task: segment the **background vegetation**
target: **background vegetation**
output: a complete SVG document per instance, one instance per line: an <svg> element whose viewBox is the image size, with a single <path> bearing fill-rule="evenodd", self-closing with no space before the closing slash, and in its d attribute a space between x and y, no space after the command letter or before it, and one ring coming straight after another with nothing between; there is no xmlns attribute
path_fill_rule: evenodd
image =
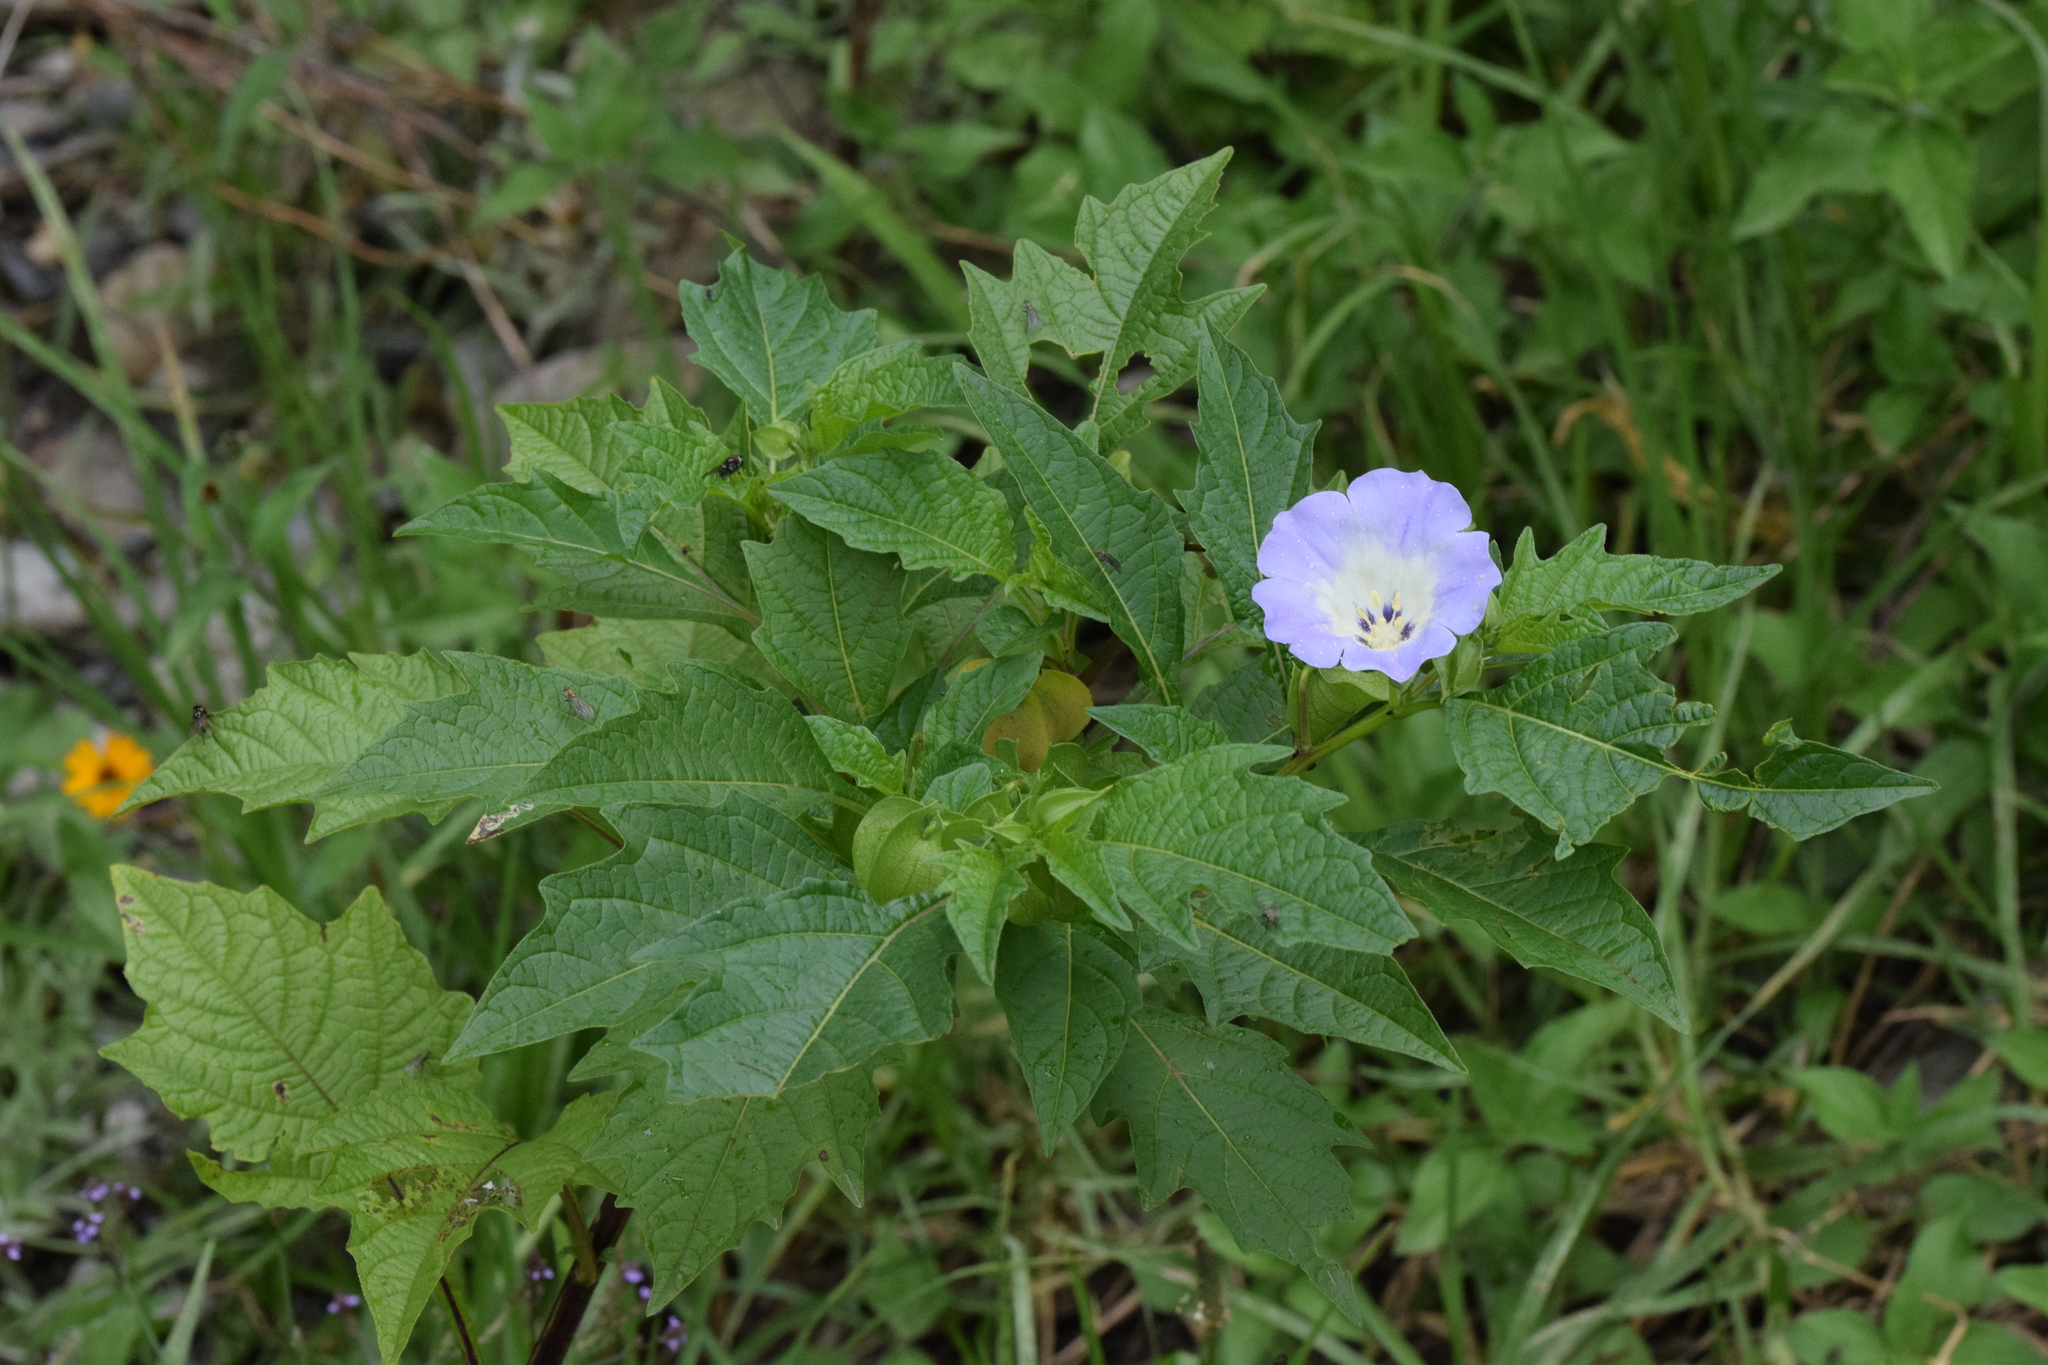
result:
<svg viewBox="0 0 2048 1365"><path fill-rule="evenodd" d="M114 860L280 892L325 918L374 881L447 987L476 991L538 912L537 880L607 851L581 825L553 820L465 850L474 810L303 841L304 814L199 797L108 824L60 791L65 753L105 727L167 754L194 706L235 703L272 659L461 646L538 659L537 581L517 556L387 533L501 464L492 400L570 397L666 375L696 390L673 284L708 279L730 233L762 260L816 271L893 335L963 341L957 259L1003 274L1015 238L1065 250L1078 204L1228 144L1238 148L1188 292L1257 280L1269 291L1235 333L1320 432L1318 476L1394 463L1457 482L1504 543L1528 526L1544 550L1599 522L1614 549L1788 566L1757 601L1690 622L1674 664L1741 736L1777 721L1938 779L1944 790L1802 846L1668 789L1607 831L1680 967L1698 1038L1434 924L1401 957L1471 1067L1463 1081L1311 1037L1281 1040L1374 1140L1352 1163L1356 1217L1331 1235L1384 1310L1390 1331L1355 1333L1281 1263L1241 1256L1195 1202L1141 1211L1116 1128L1039 1157L1020 1083L972 990L954 1036L913 1051L890 1078L863 1209L820 1179L659 1317L640 1318L631 1226L581 1348L585 1360L991 1361L1023 1317L1049 1365L1112 1365L1194 1350L1216 1360L1572 1365L1660 1359L1995 1365L2048 1353L2041 951L2048 774L2048 363L2048 240L2039 232L2048 7L1876 0L1639 3L1429 0L851 0L846 4L213 1L204 9L23 0L0 78L0 459L5 461L0 863L0 1360L371 1360L338 1219L227 1204L196 1183L182 1153L201 1142L95 1050L135 1025L106 868ZM1505 810L1464 795L1440 728L1423 716L1324 765L1349 829L1423 816L1491 828ZM457 1266L490 1361L521 1361L553 1286L551 1248L485 1223ZM499 1113L529 1132L558 1110L574 1047L545 1045L484 1061ZM1179 408L1133 449L1136 477L1166 489L1192 480ZM411 1357L457 1358L430 1311Z"/></svg>

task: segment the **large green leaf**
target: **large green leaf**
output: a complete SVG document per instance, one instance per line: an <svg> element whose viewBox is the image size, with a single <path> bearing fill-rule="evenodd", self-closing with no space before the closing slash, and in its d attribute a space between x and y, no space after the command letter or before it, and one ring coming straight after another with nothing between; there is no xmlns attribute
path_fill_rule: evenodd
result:
<svg viewBox="0 0 2048 1365"><path fill-rule="evenodd" d="M1104 360L1096 382L1098 405L1116 390L1115 380L1127 361L1147 346L1167 315L1185 312L1180 296L1179 262L1201 237L1200 226L1212 205L1231 152L1227 149L1143 183L1127 186L1107 205L1090 197L1084 200L1075 226L1074 242L1095 273L1093 285L1103 310L1087 349L1102 351ZM1047 311L1078 312L1074 304L1057 299Z"/></svg>
<svg viewBox="0 0 2048 1365"><path fill-rule="evenodd" d="M1026 377L1030 361L1031 337L1022 299L1009 283L996 279L970 262L961 262L968 290L970 324L969 339L987 377L1018 393L1026 393ZM1021 256L1029 243L1020 240L1016 252Z"/></svg>
<svg viewBox="0 0 2048 1365"><path fill-rule="evenodd" d="M1647 660L1672 642L1676 633L1666 624L1638 623L1565 643L1493 690L1455 698L1445 703L1446 726L1469 793L1499 792L1558 832L1557 856L1591 840L1607 822L1669 774L1680 772L1662 754L1687 728L1704 722L1713 712L1703 703L1678 701L1672 688L1649 670Z"/></svg>
<svg viewBox="0 0 2048 1365"><path fill-rule="evenodd" d="M411 704L445 697L466 687L462 674L430 653L410 655L353 655L346 661L322 659L270 665L267 684L234 708L212 715L211 731L191 738L136 788L122 810L196 791L220 791L240 798L246 812L290 802L307 801L404 717ZM412 799L392 793L375 793L344 799L321 798L307 838L418 809ZM427 807L432 818L440 819L451 802Z"/></svg>
<svg viewBox="0 0 2048 1365"><path fill-rule="evenodd" d="M1043 655L1033 652L1005 657L955 675L939 699L932 703L922 730L928 745L934 752L950 744L978 746L990 722L1021 705L1040 673Z"/></svg>
<svg viewBox="0 0 2048 1365"><path fill-rule="evenodd" d="M721 666L696 661L672 669L673 692L643 693L639 710L576 737L533 776L517 800L541 810L622 805L635 802L716 806L731 793L742 793L783 810L804 810L816 804L821 794L846 789L825 758L801 715L785 697L759 689Z"/></svg>
<svg viewBox="0 0 2048 1365"><path fill-rule="evenodd" d="M180 882L121 865L111 871L127 951L126 980L149 1005L141 1028L103 1051L157 1091L174 1113L207 1119L214 1146L247 1161L262 1160L276 1143L296 1152L315 1124L448 1049L471 1008L467 996L438 988L429 965L405 940L375 888L367 888L341 916L324 924L305 918L268 887L242 894L206 883Z"/></svg>
<svg viewBox="0 0 2048 1365"><path fill-rule="evenodd" d="M622 1095L590 1152L636 1217L653 1263L651 1303L665 1303L697 1277L705 1266L735 1245L753 1222L775 1224L803 1166L815 1159L858 1201L865 1136L878 1111L871 1073L858 1069L828 1074L777 1099L754 1096L720 1097L679 1104L668 1099L665 1067L644 1055L631 1068L639 1080Z"/></svg>
<svg viewBox="0 0 2048 1365"><path fill-rule="evenodd" d="M1399 966L1389 957L1310 944L1284 942L1262 915L1201 916L1194 926L1201 950L1187 961L1213 1022L1222 1023L1243 1014L1260 1015L1304 1032L1333 1036L1418 1058L1455 1072L1464 1070L1455 1051Z"/></svg>
<svg viewBox="0 0 2048 1365"><path fill-rule="evenodd" d="M465 691L418 705L318 793L323 799L401 797L422 804L476 797L495 807L505 803L567 744L604 723L632 713L645 695L621 678L540 668L495 656L451 653L445 659L468 685ZM580 710L568 694L572 690L584 705Z"/></svg>
<svg viewBox="0 0 2048 1365"><path fill-rule="evenodd" d="M919 409L959 405L960 400L954 376L955 362L951 356L926 356L921 342L909 340L848 356L814 396L811 418L819 450L828 452L858 427Z"/></svg>
<svg viewBox="0 0 2048 1365"><path fill-rule="evenodd" d="M1221 724L1178 706L1120 704L1088 708L1088 714L1107 728L1138 745L1157 763L1169 763L1192 756L1210 748L1230 742L1230 737Z"/></svg>
<svg viewBox="0 0 2048 1365"><path fill-rule="evenodd" d="M1349 1179L1328 1149L1337 1144L1365 1146L1363 1138L1316 1091L1292 1071L1279 1044L1247 1029L1209 1024L1195 1017L1143 1006L1131 1019L1131 1035L1096 1104L1097 1117L1128 1119L1142 1199L1152 1207L1183 1186L1194 1188L1247 1251L1270 1251L1306 1270L1316 1287L1355 1322L1360 1314L1357 1285L1342 1266L1324 1257L1315 1246L1319 1230L1350 1212Z"/></svg>
<svg viewBox="0 0 2048 1365"><path fill-rule="evenodd" d="M505 470L512 479L526 481L535 472L544 472L583 493L597 496L610 487L616 454L606 439L612 423L634 420L642 415L617 396L601 396L556 403L504 404L496 409L510 436L511 452Z"/></svg>
<svg viewBox="0 0 2048 1365"><path fill-rule="evenodd" d="M643 1034L632 1046L670 1064L668 1094L678 1101L745 1095L777 1097L828 1074L865 1064L886 1047L922 1041L943 1032L951 1023L954 990L945 964L957 949L942 909L928 896L881 904L851 886L816 883L806 890L745 903L690 925L648 954L674 962L680 972L702 981L672 1018Z"/></svg>
<svg viewBox="0 0 2048 1365"><path fill-rule="evenodd" d="M772 487L771 494L817 525L828 529L859 549L899 555L905 568L938 568L960 579L982 574L1004 580L1015 568L1014 535L1003 496L947 455L933 451L891 450L838 458Z"/></svg>
<svg viewBox="0 0 2048 1365"><path fill-rule="evenodd" d="M1328 828L1321 815L1344 801L1342 795L1299 779L1253 775L1248 764L1281 756L1285 751L1253 746L1220 746L1118 783L1100 804L1086 849L1118 897L1169 938L1191 952L1198 947L1194 918L1238 914L1260 917L1279 940L1385 953L1414 933L1362 848Z"/></svg>
<svg viewBox="0 0 2048 1365"><path fill-rule="evenodd" d="M427 961L408 945L374 888L324 925L303 917L267 888L244 894L117 867L112 876L124 925L129 983L149 1004L142 1027L103 1051L157 1090L174 1113L207 1119L215 1147L240 1157L244 1169L229 1171L196 1152L192 1162L202 1179L228 1197L276 1205L341 1207L351 1213L351 1246L385 1359L397 1359L439 1277L481 1213L496 1209L530 1222L564 1180L591 1178L581 1154L611 1096L574 1104L546 1140L522 1143L474 1094L475 1067L436 1064L471 1008L466 996L438 988ZM246 1166L267 1158L268 1171Z"/></svg>
<svg viewBox="0 0 2048 1365"><path fill-rule="evenodd" d="M607 809L607 820L626 842L622 849L600 862L543 880L543 918L498 969L449 1055L461 1057L505 1050L588 1027L613 1024L651 991L679 983L637 952L733 902L844 872L840 865L787 816L738 794L716 809L637 805Z"/></svg>
<svg viewBox="0 0 2048 1365"><path fill-rule="evenodd" d="M1140 1004L1136 962L1122 940L1096 926L1055 921L1032 925L1009 924L1003 931L1002 956L993 982L1033 1099L1043 1151L1049 1155L1068 1126L1085 1110L1126 1045L1129 1018Z"/></svg>
<svg viewBox="0 0 2048 1365"><path fill-rule="evenodd" d="M682 620L608 619L567 630L541 632L534 637L549 667L622 677L645 689L662 684L673 666L697 659L726 665L762 684L779 687L788 685L748 641L710 622Z"/></svg>
<svg viewBox="0 0 2048 1365"><path fill-rule="evenodd" d="M584 1160L584 1149L614 1097L588 1096L573 1103L546 1138L524 1142L469 1089L448 1084L408 1080L388 1086L327 1120L311 1136L315 1151L334 1155L320 1193L351 1212L349 1247L386 1359L396 1359L451 1260L485 1212L502 1212L531 1228L565 1182L602 1179Z"/></svg>
<svg viewBox="0 0 2048 1365"><path fill-rule="evenodd" d="M1227 332L1258 297L1259 287L1226 290L1193 301L1181 299L1179 261L1200 237L1200 222L1211 209L1228 150L1141 184L1128 185L1107 205L1091 197L1082 203L1074 241L1096 272L1092 277L1027 241L1017 244L1011 280L1003 283L969 268L971 337L993 382L1022 394L1030 341L1052 341L1073 356L1100 354L1088 430L1097 449L1114 450L1145 424L1145 404L1170 396L1195 377L1200 343L1207 328ZM1129 361L1141 351L1149 358L1151 374L1132 388L1119 382Z"/></svg>
<svg viewBox="0 0 2048 1365"><path fill-rule="evenodd" d="M552 581L535 596L535 608L572 610L603 617L664 620L677 619L713 622L742 635L749 626L751 596L742 547L752 533L746 509L729 498L715 495L691 507L664 506L624 557L605 556L578 561L566 556L550 566Z"/></svg>
<svg viewBox="0 0 2048 1365"><path fill-rule="evenodd" d="M449 1263L484 1213L503 1212L530 1228L547 1208L549 1196L567 1181L603 1181L606 1175L585 1161L584 1152L617 1097L608 1093L574 1100L544 1138L522 1142L467 1086L402 1076L319 1124L310 1132L311 1151L297 1156L274 1150L267 1169L244 1167L230 1171L197 1151L188 1154L199 1179L228 1199L282 1207L333 1207L349 1212L351 1228L348 1244L386 1358L396 1358Z"/></svg>
<svg viewBox="0 0 2048 1365"><path fill-rule="evenodd" d="M887 704L889 686L912 638L912 627L900 611L906 576L893 557L852 548L838 537L799 518L785 518L772 544L748 543L745 548L763 621L753 636L756 646L794 686L832 715L861 724L878 718Z"/></svg>
<svg viewBox="0 0 2048 1365"><path fill-rule="evenodd" d="M1048 531L1051 553L1086 585L1106 610L1109 624L1133 653L1147 682L1162 701L1177 702L1184 635L1181 572L1184 539L1170 509L1152 492L1139 489L1037 404L962 368L960 382L968 402L1022 490L1026 504Z"/></svg>
<svg viewBox="0 0 2048 1365"><path fill-rule="evenodd" d="M1398 891L1442 919L1474 921L1508 954L1526 966L1549 968L1601 985L1636 1003L1676 1028L1686 1028L1686 1016L1658 935L1649 918L1613 874L1625 851L1605 844L1584 847L1564 859L1552 859L1540 830L1509 830L1477 839L1417 820L1360 837L1374 853L1376 868Z"/></svg>
<svg viewBox="0 0 2048 1365"><path fill-rule="evenodd" d="M1822 743L1798 739L1788 721L1781 721L1765 735L1774 751L1749 776L1725 770L1696 777L1702 800L1712 809L1726 811L1748 808L1752 815L1802 841L1836 828L1853 818L1938 789L1937 784L1926 778L1897 771L1873 760Z"/></svg>
<svg viewBox="0 0 2048 1365"><path fill-rule="evenodd" d="M1221 335L1231 330L1262 293L1262 285L1224 290L1161 312L1141 345L1152 372L1128 392L1120 385L1099 389L1099 401L1095 411L1098 450L1114 450L1121 448L1148 423L1146 405L1167 400L1196 380L1201 340L1212 331Z"/></svg>
<svg viewBox="0 0 2048 1365"><path fill-rule="evenodd" d="M399 528L398 535L439 535L480 542L512 544L529 552L540 566L558 572L565 581L553 591L565 602L606 614L738 622L733 585L704 571L704 536L684 529L684 538L666 537L677 548L695 544L695 565L682 562L650 524L665 504L685 501L685 494L667 495L652 478L632 484L632 493L585 494L544 471L529 484L486 484ZM685 520L697 529L745 514L735 507L701 510L691 498ZM622 422L620 429L644 424Z"/></svg>
<svg viewBox="0 0 2048 1365"><path fill-rule="evenodd" d="M1286 412L1276 383L1256 369L1249 356L1214 331L1205 331L1198 354L1199 417L1192 425L1198 451L1195 486L1186 500L1192 529L1224 586L1234 620L1258 630L1264 617L1250 595L1259 578L1256 555L1277 514L1311 492L1313 441L1318 424L1296 424Z"/></svg>
<svg viewBox="0 0 2048 1365"><path fill-rule="evenodd" d="M822 278L780 271L754 263L742 250L735 250L721 265L715 286L681 283L680 296L687 331L698 347L693 360L712 372L744 403L757 422L776 422L797 417L848 357L874 349L877 338L874 311L841 312L827 297Z"/></svg>
<svg viewBox="0 0 2048 1365"><path fill-rule="evenodd" d="M1496 612L1502 620L1612 609L1648 614L1685 615L1709 611L1745 596L1779 574L1781 565L1723 566L1700 561L1643 555L1614 556L1605 550L1606 526L1596 524L1546 560L1537 555L1533 531L1524 528L1498 594Z"/></svg>
<svg viewBox="0 0 2048 1365"><path fill-rule="evenodd" d="M666 506L693 507L702 501L731 452L709 427L692 423L680 426L650 421L624 421L614 424L607 433L617 455L613 479L620 537L628 544L637 542L649 521Z"/></svg>
<svg viewBox="0 0 2048 1365"><path fill-rule="evenodd" d="M1278 744L1290 741L1286 699L1278 683L1259 661L1246 664L1200 692L1190 709L1196 717L1212 720L1223 728L1233 742L1249 744Z"/></svg>

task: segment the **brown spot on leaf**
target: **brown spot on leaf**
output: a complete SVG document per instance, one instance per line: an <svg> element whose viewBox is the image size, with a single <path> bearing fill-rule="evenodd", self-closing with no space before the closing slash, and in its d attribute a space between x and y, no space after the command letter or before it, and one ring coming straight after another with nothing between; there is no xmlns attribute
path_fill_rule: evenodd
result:
<svg viewBox="0 0 2048 1365"><path fill-rule="evenodd" d="M271 1088L275 1097L280 1104L289 1103L289 1090L287 1082L283 1079L274 1081Z"/></svg>

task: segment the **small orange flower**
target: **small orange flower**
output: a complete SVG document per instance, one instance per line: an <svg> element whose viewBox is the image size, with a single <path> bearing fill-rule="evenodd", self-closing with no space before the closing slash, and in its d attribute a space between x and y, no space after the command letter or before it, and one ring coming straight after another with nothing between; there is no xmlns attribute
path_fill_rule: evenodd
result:
<svg viewBox="0 0 2048 1365"><path fill-rule="evenodd" d="M92 738L80 740L64 757L65 777L61 790L85 811L102 820L110 818L143 779L153 771L154 763L149 752L126 734L101 732Z"/></svg>

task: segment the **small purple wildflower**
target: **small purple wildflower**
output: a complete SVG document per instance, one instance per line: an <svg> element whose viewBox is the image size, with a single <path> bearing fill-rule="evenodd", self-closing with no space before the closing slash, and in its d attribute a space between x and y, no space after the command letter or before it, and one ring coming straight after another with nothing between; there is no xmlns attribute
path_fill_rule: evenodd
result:
<svg viewBox="0 0 2048 1365"><path fill-rule="evenodd" d="M658 1339L661 1346L674 1353L680 1353L689 1340L688 1326L677 1316L671 1313L664 1324L662 1334Z"/></svg>
<svg viewBox="0 0 2048 1365"><path fill-rule="evenodd" d="M359 1309L363 1301L358 1294L337 1292L331 1298L325 1310L331 1315L338 1315Z"/></svg>
<svg viewBox="0 0 2048 1365"><path fill-rule="evenodd" d="M1488 594L1502 582L1485 533L1471 530L1471 509L1453 486L1420 474L1380 468L1360 477L1343 493L1318 491L1278 515L1257 556L1262 578L1252 593L1265 615L1265 634L1311 667L1381 672L1396 682L1407 682L1426 661L1449 655L1459 637L1481 624Z"/></svg>
<svg viewBox="0 0 2048 1365"><path fill-rule="evenodd" d="M22 1258L24 1242L19 1238L4 1234L0 1234L0 1256L4 1256L8 1261L19 1262Z"/></svg>
<svg viewBox="0 0 2048 1365"><path fill-rule="evenodd" d="M96 1205L104 1201L109 1194L123 1187L119 1185L111 1186L105 1182L96 1180L88 1183L80 1190L80 1196L85 1202Z"/></svg>
<svg viewBox="0 0 2048 1365"><path fill-rule="evenodd" d="M636 1263L628 1263L621 1271L621 1278L628 1284L635 1286L637 1297L644 1303L651 1299L651 1286L648 1282L648 1273L645 1268Z"/></svg>
<svg viewBox="0 0 2048 1365"><path fill-rule="evenodd" d="M98 1211L93 1211L73 1221L71 1231L74 1240L81 1245L89 1244L100 1236L106 1215Z"/></svg>
<svg viewBox="0 0 2048 1365"><path fill-rule="evenodd" d="M553 1267L542 1264L538 1264L528 1271L528 1280L536 1283L553 1280L557 1276Z"/></svg>

